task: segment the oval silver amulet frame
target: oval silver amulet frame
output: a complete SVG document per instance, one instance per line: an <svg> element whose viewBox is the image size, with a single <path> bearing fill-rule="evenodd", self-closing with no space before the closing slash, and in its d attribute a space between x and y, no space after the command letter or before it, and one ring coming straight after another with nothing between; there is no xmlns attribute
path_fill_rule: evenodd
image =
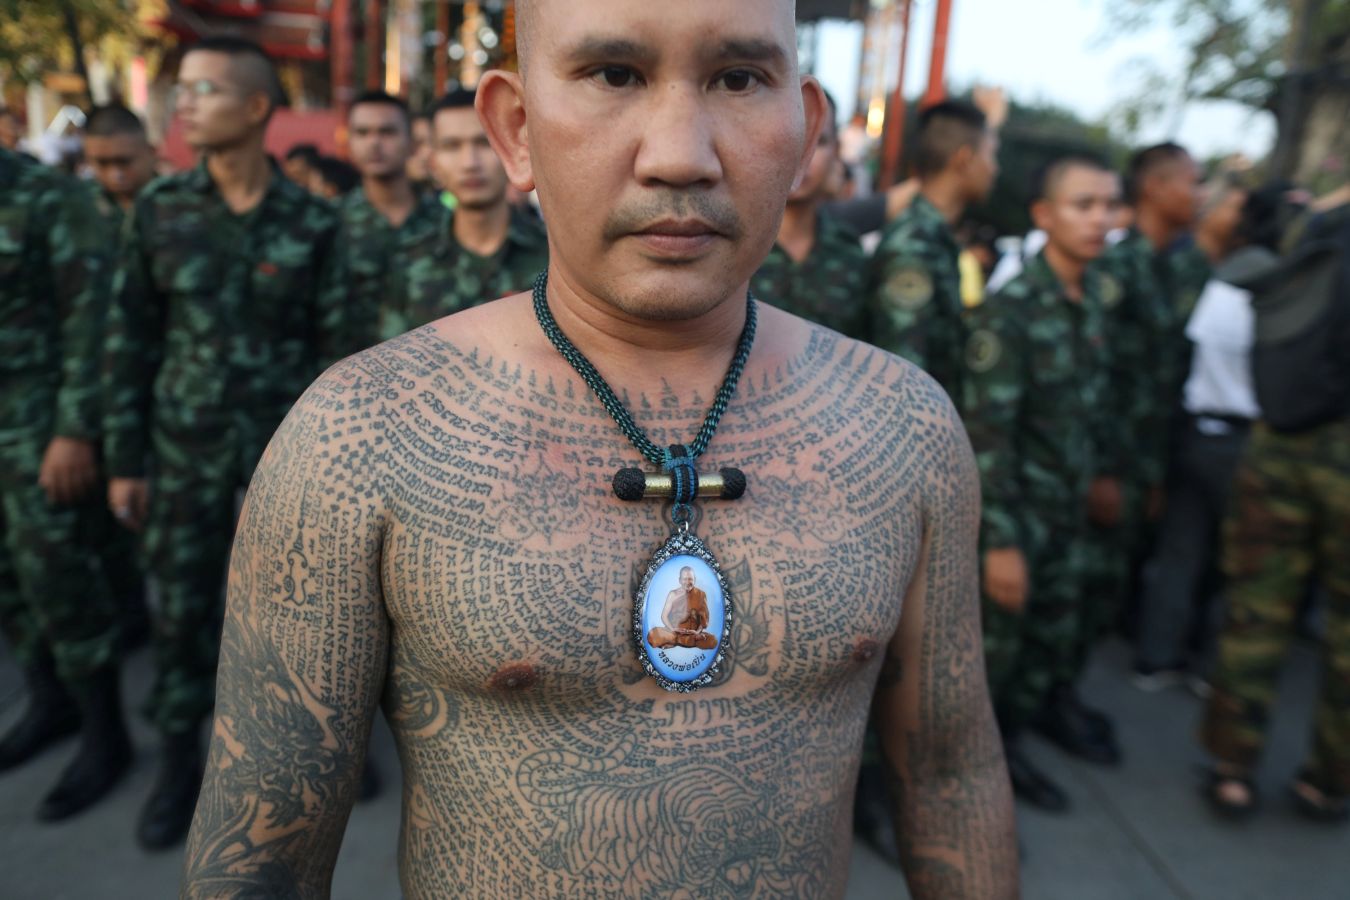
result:
<svg viewBox="0 0 1350 900"><path fill-rule="evenodd" d="M671 516L676 524L673 533L654 554L634 596L633 631L639 661L646 673L668 692L689 693L713 682L724 661L730 638L734 612L732 595L718 560L691 528L692 510L677 505Z"/></svg>

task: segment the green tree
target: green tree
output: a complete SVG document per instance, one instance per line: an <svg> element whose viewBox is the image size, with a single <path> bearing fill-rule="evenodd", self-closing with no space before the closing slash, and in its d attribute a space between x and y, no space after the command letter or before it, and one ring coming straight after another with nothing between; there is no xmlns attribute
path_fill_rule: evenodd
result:
<svg viewBox="0 0 1350 900"><path fill-rule="evenodd" d="M1129 33L1165 21L1181 39L1184 51L1181 79L1149 65L1140 92L1121 107L1125 124L1131 130L1144 120L1161 115L1168 109L1208 100L1232 101L1275 116L1278 137L1271 163L1272 174L1296 178L1317 188L1345 182L1350 165L1350 0L1120 0L1112 6L1109 24L1112 33Z"/></svg>
<svg viewBox="0 0 1350 900"><path fill-rule="evenodd" d="M138 31L137 4L134 0L0 0L0 79L27 83L40 80L50 72L72 69L84 79L86 93L88 88L85 48L110 37L134 38Z"/></svg>

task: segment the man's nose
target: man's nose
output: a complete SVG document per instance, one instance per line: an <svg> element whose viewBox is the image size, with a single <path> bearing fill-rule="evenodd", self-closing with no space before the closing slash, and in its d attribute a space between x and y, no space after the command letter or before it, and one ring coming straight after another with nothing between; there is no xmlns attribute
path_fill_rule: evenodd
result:
<svg viewBox="0 0 1350 900"><path fill-rule="evenodd" d="M719 182L723 174L717 150L717 126L704 94L699 88L683 84L653 86L646 109L646 122L635 164L635 175L641 183L684 187L694 185L711 185Z"/></svg>

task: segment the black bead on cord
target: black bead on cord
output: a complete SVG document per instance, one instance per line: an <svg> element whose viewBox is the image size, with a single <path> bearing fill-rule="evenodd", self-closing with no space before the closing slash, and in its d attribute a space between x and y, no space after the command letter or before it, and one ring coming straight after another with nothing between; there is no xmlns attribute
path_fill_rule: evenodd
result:
<svg viewBox="0 0 1350 900"><path fill-rule="evenodd" d="M533 291L534 310L543 331L563 357L568 361L591 389L625 435L647 460L658 466L664 465L666 453L649 439L589 360L574 346L558 326L549 309L547 299L548 272L544 270L535 280ZM706 450L734 393L747 361L754 340L757 323L756 307L753 295L748 293L746 320L731 364L700 429L693 443L688 445L691 456L696 459Z"/></svg>

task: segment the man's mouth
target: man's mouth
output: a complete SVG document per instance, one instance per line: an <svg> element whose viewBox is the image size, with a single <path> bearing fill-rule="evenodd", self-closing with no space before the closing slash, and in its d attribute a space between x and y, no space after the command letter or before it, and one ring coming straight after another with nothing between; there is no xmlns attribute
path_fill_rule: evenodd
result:
<svg viewBox="0 0 1350 900"><path fill-rule="evenodd" d="M687 258L701 254L721 235L713 226L699 219L666 219L649 225L635 232L634 236L659 255L674 258Z"/></svg>

